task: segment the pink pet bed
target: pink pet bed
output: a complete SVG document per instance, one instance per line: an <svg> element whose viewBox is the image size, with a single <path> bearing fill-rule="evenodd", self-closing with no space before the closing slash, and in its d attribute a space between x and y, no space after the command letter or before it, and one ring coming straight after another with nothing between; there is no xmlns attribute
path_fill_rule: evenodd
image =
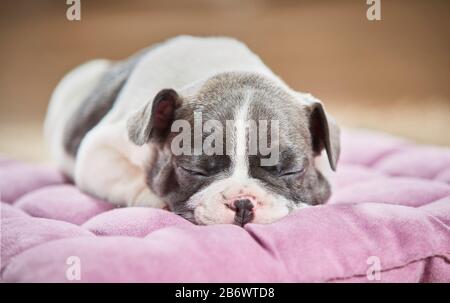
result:
<svg viewBox="0 0 450 303"><path fill-rule="evenodd" d="M416 282L450 282L450 149L415 145L409 142L388 136L364 131L346 131L343 135L341 160L336 178L337 187L328 204L302 210L270 225L247 224L244 228L232 225L196 226L167 211L147 208L118 208L82 193L53 168L31 165L0 158L1 219L1 277L3 282L123 282L127 281L152 282L337 282L345 281ZM69 272L74 263L81 274L73 280Z"/></svg>

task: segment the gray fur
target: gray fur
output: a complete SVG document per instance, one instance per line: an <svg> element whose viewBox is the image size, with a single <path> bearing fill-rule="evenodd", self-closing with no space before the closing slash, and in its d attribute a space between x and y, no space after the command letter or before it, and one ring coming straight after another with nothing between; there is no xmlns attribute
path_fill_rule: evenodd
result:
<svg viewBox="0 0 450 303"><path fill-rule="evenodd" d="M90 130L97 125L112 108L121 90L135 67L144 54L149 50L145 49L132 56L128 59L114 63L103 75L92 91L81 104L70 118L64 130L63 141L64 148L68 154L75 156L83 139Z"/></svg>

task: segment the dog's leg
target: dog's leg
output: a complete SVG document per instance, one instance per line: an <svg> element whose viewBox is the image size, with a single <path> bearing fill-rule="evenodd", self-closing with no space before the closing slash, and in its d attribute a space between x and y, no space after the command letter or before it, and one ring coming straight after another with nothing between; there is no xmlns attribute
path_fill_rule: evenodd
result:
<svg viewBox="0 0 450 303"><path fill-rule="evenodd" d="M151 159L151 151L147 145L138 150L137 147L130 143L120 124L114 125L100 126L92 130L83 140L78 153L75 166L75 183L79 188L100 198L105 199L115 204L131 206L143 206L159 208L163 208L166 204L149 189L146 183L146 175L143 163L149 159L144 159L150 154ZM146 149L144 153L142 149Z"/></svg>

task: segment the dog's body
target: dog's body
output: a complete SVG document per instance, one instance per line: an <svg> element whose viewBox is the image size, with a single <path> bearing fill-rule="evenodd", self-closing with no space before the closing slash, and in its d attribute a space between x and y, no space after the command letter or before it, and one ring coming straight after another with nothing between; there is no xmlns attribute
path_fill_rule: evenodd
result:
<svg viewBox="0 0 450 303"><path fill-rule="evenodd" d="M225 223L272 222L300 206L324 203L330 193L330 188L323 174L330 169L317 161L322 161L322 150L326 149L331 167L335 168L339 152L339 132L337 127L327 119L319 102L310 95L295 92L274 74L243 44L230 38L200 38L181 36L145 50L124 61L94 60L83 65L68 74L60 83L53 94L45 122L45 133L56 161L81 189L114 203L132 206L166 207L199 224ZM169 130L175 120L181 119L193 124L195 111L202 112L207 120L221 121L234 120L230 156L174 155L169 148L174 136ZM281 159L275 173L261 167L246 152L246 119L280 120Z"/></svg>

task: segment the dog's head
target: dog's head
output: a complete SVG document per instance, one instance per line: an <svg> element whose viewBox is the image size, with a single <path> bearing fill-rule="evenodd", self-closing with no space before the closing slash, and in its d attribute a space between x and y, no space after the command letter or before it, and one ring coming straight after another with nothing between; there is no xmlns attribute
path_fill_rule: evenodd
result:
<svg viewBox="0 0 450 303"><path fill-rule="evenodd" d="M177 92L171 89L161 90L155 98L131 117L128 122L129 139L140 146L150 142L159 148L148 170L147 185L165 200L171 210L187 219L199 224L233 223L243 225L248 222L269 223L285 216L298 207L324 203L330 195L330 185L315 163L315 159L325 150L331 167L334 171L339 155L339 129L325 113L321 103L309 95L296 93L262 76L248 73L225 73L213 77L195 87Z"/></svg>

